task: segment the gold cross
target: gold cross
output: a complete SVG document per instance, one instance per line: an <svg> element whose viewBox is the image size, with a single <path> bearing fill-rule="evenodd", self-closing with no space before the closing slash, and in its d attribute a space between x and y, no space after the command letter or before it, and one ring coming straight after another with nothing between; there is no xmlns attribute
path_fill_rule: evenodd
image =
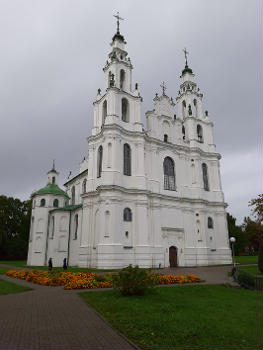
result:
<svg viewBox="0 0 263 350"><path fill-rule="evenodd" d="M183 51L185 55L185 61L186 67L188 65L187 60L187 55L190 53L188 52L187 51L185 47Z"/></svg>
<svg viewBox="0 0 263 350"><path fill-rule="evenodd" d="M167 88L164 81L163 82L160 86L161 87L163 91L163 95L165 95L165 91Z"/></svg>
<svg viewBox="0 0 263 350"><path fill-rule="evenodd" d="M117 17L117 33L119 33L119 20L124 20L124 18L122 18L119 16L119 12L117 12L117 15L113 15L116 19Z"/></svg>

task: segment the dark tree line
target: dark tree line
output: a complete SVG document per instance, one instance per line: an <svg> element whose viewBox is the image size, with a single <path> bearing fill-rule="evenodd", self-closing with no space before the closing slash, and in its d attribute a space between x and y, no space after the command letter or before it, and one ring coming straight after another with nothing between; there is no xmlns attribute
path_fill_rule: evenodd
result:
<svg viewBox="0 0 263 350"><path fill-rule="evenodd" d="M29 233L30 228L31 206L31 200L26 201L22 201L14 198L1 195L0 198L0 259L25 259L27 256Z"/></svg>

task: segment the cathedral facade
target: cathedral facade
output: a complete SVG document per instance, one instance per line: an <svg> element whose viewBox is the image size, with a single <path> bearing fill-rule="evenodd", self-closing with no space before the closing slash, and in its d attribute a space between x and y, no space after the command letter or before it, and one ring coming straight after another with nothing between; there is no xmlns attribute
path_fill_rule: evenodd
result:
<svg viewBox="0 0 263 350"><path fill-rule="evenodd" d="M166 95L164 83L162 94L155 96L153 109L146 113L146 130L143 126L141 112L142 99L137 84L132 85L132 64L125 47L126 43L124 38L120 33L118 25L116 34L112 38L110 55L104 68L105 87L103 93L99 88L94 107L94 124L91 135L88 139L88 156L81 164L79 175L68 177L64 191L57 186L58 173L54 168L48 172L48 184L32 195L33 202L28 257L28 265L47 265L48 259L52 257L54 266L61 266L65 257L70 266L89 267L104 269L109 268L122 268L130 264L142 267L195 266L232 263L229 242L224 197L221 184L219 161L221 157L216 151L213 139L213 125L207 111L203 113L202 102L203 96L194 79L193 71L188 67L187 58L181 76L181 84L175 101Z"/></svg>

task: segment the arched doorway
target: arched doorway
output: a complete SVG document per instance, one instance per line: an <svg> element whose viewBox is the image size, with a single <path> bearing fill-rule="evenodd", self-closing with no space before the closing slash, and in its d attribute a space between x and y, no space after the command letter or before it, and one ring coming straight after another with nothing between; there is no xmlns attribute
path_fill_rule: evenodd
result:
<svg viewBox="0 0 263 350"><path fill-rule="evenodd" d="M171 246L169 249L169 259L170 267L174 267L178 266L177 257L177 248L175 246Z"/></svg>

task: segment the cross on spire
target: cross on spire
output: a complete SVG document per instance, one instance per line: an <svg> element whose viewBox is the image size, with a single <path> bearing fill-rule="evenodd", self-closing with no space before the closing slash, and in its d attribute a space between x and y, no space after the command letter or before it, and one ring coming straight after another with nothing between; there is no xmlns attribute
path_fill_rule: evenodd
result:
<svg viewBox="0 0 263 350"><path fill-rule="evenodd" d="M183 51L185 55L185 65L188 66L187 58L187 54L188 56L189 52L188 53L185 47Z"/></svg>
<svg viewBox="0 0 263 350"><path fill-rule="evenodd" d="M117 15L113 15L116 19L117 17L117 34L120 34L119 27L119 20L124 20L124 18L122 18L119 16L119 12L117 12Z"/></svg>
<svg viewBox="0 0 263 350"><path fill-rule="evenodd" d="M53 163L52 170L55 170L55 159L53 159Z"/></svg>
<svg viewBox="0 0 263 350"><path fill-rule="evenodd" d="M167 88L164 81L163 82L160 86L161 87L163 91L163 95L165 95L165 91Z"/></svg>

